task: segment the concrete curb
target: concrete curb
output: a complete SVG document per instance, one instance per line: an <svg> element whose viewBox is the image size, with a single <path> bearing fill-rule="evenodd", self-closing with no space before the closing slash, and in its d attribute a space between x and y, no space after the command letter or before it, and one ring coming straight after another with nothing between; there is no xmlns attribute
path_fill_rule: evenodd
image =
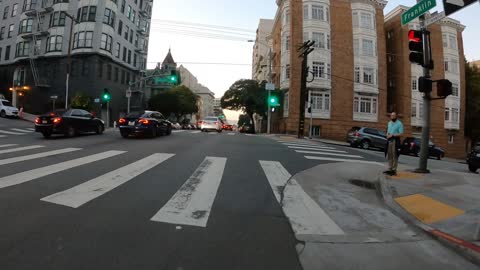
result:
<svg viewBox="0 0 480 270"><path fill-rule="evenodd" d="M453 249L466 258L475 264L480 265L480 246L456 237L447 233L441 231L421 222L409 213L403 209L400 205L395 202L394 197L397 193L394 187L390 186L385 176L382 174L378 176L378 182L380 194L383 198L387 206L403 219L407 222L414 225L422 230L445 245Z"/></svg>

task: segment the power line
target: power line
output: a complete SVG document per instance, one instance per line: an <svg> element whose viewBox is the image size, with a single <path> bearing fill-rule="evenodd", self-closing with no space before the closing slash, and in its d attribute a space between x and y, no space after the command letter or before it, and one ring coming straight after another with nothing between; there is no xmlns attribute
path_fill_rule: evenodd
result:
<svg viewBox="0 0 480 270"><path fill-rule="evenodd" d="M245 34L237 32L230 31L218 30L206 29L198 27L193 27L187 26L189 27L174 25L152 25L151 29L152 28L157 29L169 29L174 30L189 31L203 33L221 34L225 34L239 36L244 36L250 38L252 38L256 35ZM197 31L197 30L201 30L202 31Z"/></svg>
<svg viewBox="0 0 480 270"><path fill-rule="evenodd" d="M244 37L227 35L223 35L211 33L202 32L188 31L181 31L170 29L162 29L152 28L151 31L157 31L157 30L162 33L169 34L174 34L188 36L195 37L199 37L215 39L234 41L240 41L247 42L251 38L247 37Z"/></svg>
<svg viewBox="0 0 480 270"><path fill-rule="evenodd" d="M257 31L249 29L243 28L232 27L216 25L205 24L190 22L180 21L170 20L156 19L152 19L152 24L157 22L160 23L166 23L182 25L200 26L208 28L227 29L241 32L245 32L255 34L256 32Z"/></svg>

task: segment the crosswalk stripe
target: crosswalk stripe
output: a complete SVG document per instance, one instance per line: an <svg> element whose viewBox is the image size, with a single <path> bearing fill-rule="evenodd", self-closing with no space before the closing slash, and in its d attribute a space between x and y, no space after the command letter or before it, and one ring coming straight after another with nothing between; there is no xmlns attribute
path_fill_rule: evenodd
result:
<svg viewBox="0 0 480 270"><path fill-rule="evenodd" d="M67 148L63 149L56 150L40 153L16 157L4 159L0 160L0 165L12 164L17 162L31 160L50 156L62 154L76 151L83 150L80 148Z"/></svg>
<svg viewBox="0 0 480 270"><path fill-rule="evenodd" d="M227 159L222 157L206 157L204 160L192 175L167 203L151 218L151 221L187 225L202 227L206 227L212 206L222 178Z"/></svg>
<svg viewBox="0 0 480 270"><path fill-rule="evenodd" d="M35 129L33 128L26 128L26 130L35 131Z"/></svg>
<svg viewBox="0 0 480 270"><path fill-rule="evenodd" d="M46 146L38 145L31 145L33 146L29 146L14 148L10 149L0 150L0 154L10 153L15 152L29 150L41 148L45 147Z"/></svg>
<svg viewBox="0 0 480 270"><path fill-rule="evenodd" d="M315 150L328 152L343 153L347 153L346 151L338 150L327 149L314 147L301 147L293 146L289 146L287 147L292 149L307 150Z"/></svg>
<svg viewBox="0 0 480 270"><path fill-rule="evenodd" d="M304 156L306 159L313 160L331 161L346 162L351 162L367 164L373 164L381 166L383 166L383 164L378 162L361 160L349 159L336 158L312 156Z"/></svg>
<svg viewBox="0 0 480 270"><path fill-rule="evenodd" d="M0 138L8 137L6 135L0 135Z"/></svg>
<svg viewBox="0 0 480 270"><path fill-rule="evenodd" d="M101 160L121 154L125 153L127 151L118 151L112 150L92 155L51 165L31 170L0 178L0 189L20 184L27 182L46 176L69 169Z"/></svg>
<svg viewBox="0 0 480 270"><path fill-rule="evenodd" d="M184 132L187 130L172 130L172 133L179 133Z"/></svg>
<svg viewBox="0 0 480 270"><path fill-rule="evenodd" d="M12 128L10 130L16 131L24 133L30 133L34 131L24 129Z"/></svg>
<svg viewBox="0 0 480 270"><path fill-rule="evenodd" d="M286 146L291 146L308 147L313 147L325 149L330 149L334 150L337 148L326 146L318 145L302 144L282 144Z"/></svg>
<svg viewBox="0 0 480 270"><path fill-rule="evenodd" d="M4 148L9 147L16 146L19 144L3 144L5 145L0 145L0 148Z"/></svg>
<svg viewBox="0 0 480 270"><path fill-rule="evenodd" d="M197 134L202 132L200 131L195 131L191 132L191 134Z"/></svg>
<svg viewBox="0 0 480 270"><path fill-rule="evenodd" d="M228 133L228 135L232 136L236 134L234 133Z"/></svg>
<svg viewBox="0 0 480 270"><path fill-rule="evenodd" d="M0 130L0 134L1 133L9 135L22 135L26 133L23 133L15 132Z"/></svg>
<svg viewBox="0 0 480 270"><path fill-rule="evenodd" d="M295 150L295 152L305 154L323 155L335 156L342 157L358 158L362 159L364 157L357 155L342 154L334 153L327 152L313 151Z"/></svg>
<svg viewBox="0 0 480 270"><path fill-rule="evenodd" d="M67 190L43 198L40 200L60 205L69 206L67 207L77 208L90 201L114 189L138 176L174 156L174 154L156 153L138 161L93 179Z"/></svg>
<svg viewBox="0 0 480 270"><path fill-rule="evenodd" d="M291 176L285 168L279 162L273 161L259 161L262 167L278 202L281 203L286 215L291 220L292 227L296 234L301 234L310 235L314 234L321 235L344 235L343 231L328 215L302 188ZM284 187L291 189L284 193L283 201L281 201L281 190L285 191Z"/></svg>

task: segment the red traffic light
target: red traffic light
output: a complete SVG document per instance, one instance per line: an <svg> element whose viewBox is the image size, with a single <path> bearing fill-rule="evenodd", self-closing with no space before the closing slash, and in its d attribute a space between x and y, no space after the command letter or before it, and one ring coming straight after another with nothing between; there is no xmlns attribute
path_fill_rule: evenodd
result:
<svg viewBox="0 0 480 270"><path fill-rule="evenodd" d="M409 30L408 37L409 37L409 41L418 42L420 42L422 39L422 32L417 30Z"/></svg>

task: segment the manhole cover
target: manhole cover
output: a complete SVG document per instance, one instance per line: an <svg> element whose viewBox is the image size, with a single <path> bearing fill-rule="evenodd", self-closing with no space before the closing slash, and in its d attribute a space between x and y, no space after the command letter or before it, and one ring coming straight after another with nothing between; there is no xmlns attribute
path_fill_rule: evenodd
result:
<svg viewBox="0 0 480 270"><path fill-rule="evenodd" d="M362 188L370 189L371 190L375 190L376 188L375 184L367 181L355 179L352 179L348 182L354 185L358 186Z"/></svg>

